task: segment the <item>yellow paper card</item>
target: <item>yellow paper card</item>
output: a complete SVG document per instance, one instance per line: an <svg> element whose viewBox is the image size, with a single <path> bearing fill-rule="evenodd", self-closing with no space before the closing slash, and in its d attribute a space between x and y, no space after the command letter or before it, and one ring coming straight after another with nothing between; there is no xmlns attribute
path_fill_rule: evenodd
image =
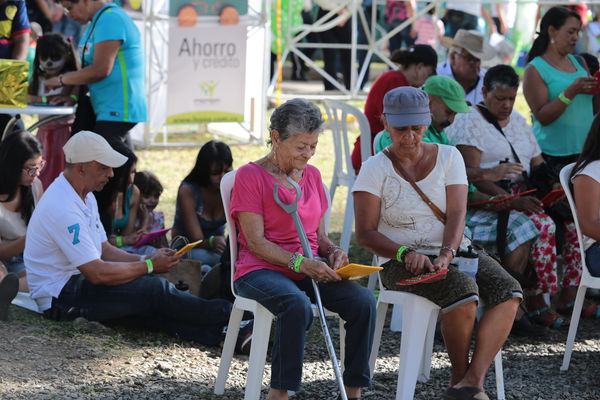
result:
<svg viewBox="0 0 600 400"><path fill-rule="evenodd" d="M349 264L335 271L344 279L357 279L361 277L369 275L383 269L382 267L369 266L365 265L355 264Z"/></svg>
<svg viewBox="0 0 600 400"><path fill-rule="evenodd" d="M198 241L191 243L190 243L186 245L175 253L175 255L185 254L185 253L189 251L196 246L200 244L203 240L198 240Z"/></svg>

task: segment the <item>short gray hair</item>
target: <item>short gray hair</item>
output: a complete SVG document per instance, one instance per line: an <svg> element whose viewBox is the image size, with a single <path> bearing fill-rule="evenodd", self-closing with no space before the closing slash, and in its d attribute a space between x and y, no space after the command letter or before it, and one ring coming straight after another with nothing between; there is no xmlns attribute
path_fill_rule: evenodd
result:
<svg viewBox="0 0 600 400"><path fill-rule="evenodd" d="M290 136L297 134L306 133L322 132L324 123L320 109L313 103L301 98L294 98L276 108L271 116L269 131L277 130L279 133L279 138L283 141L287 140ZM267 143L271 144L270 137Z"/></svg>

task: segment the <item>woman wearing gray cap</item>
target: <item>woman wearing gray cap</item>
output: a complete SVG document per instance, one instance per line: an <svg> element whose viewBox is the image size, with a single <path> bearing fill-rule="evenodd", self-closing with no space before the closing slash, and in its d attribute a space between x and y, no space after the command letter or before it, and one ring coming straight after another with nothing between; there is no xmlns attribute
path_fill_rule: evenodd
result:
<svg viewBox="0 0 600 400"><path fill-rule="evenodd" d="M382 282L387 289L406 291L426 298L440 306L442 315L442 331L452 366L452 375L450 386L442 396L447 399L488 399L482 388L486 371L509 334L518 305L522 298L521 286L504 269L483 252L478 255L478 271L474 279L459 270L452 263L458 248L466 249L471 242L463 236L465 223L467 192L467 180L464 162L459 152L451 146L421 142L423 135L431 120L428 95L418 88L401 87L388 92L384 98L382 121L391 138L391 145L364 163L353 188L355 205L356 235L359 244L377 255L379 263L384 269L381 273ZM486 311L477 328L475 349L469 362L469 351L477 305L480 297L486 307ZM396 282L427 272L446 272L427 282L401 287Z"/></svg>

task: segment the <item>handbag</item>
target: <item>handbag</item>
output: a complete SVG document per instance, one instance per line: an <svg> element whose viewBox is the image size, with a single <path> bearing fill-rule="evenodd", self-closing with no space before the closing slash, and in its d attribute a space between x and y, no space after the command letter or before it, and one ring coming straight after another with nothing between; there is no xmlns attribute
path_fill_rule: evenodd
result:
<svg viewBox="0 0 600 400"><path fill-rule="evenodd" d="M77 106L75 113L75 118L71 130L71 135L83 130L91 131L94 127L96 123L96 116L89 94L89 89L87 85L80 85ZM85 65L84 58L85 51L89 40L94 30L96 24L102 13L110 7L105 7L99 14L92 26L84 44L81 56L81 65L83 70Z"/></svg>

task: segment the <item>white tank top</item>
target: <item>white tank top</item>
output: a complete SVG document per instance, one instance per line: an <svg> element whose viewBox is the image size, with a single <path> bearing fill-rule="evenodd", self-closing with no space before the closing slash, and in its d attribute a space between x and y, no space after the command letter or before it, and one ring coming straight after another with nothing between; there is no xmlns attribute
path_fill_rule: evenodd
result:
<svg viewBox="0 0 600 400"><path fill-rule="evenodd" d="M3 241L13 241L25 235L27 230L27 226L21 215L20 211L8 211L0 201L0 239ZM42 185L40 180L36 179L32 185L32 192L34 200L34 205L36 205L39 200L42 189Z"/></svg>

